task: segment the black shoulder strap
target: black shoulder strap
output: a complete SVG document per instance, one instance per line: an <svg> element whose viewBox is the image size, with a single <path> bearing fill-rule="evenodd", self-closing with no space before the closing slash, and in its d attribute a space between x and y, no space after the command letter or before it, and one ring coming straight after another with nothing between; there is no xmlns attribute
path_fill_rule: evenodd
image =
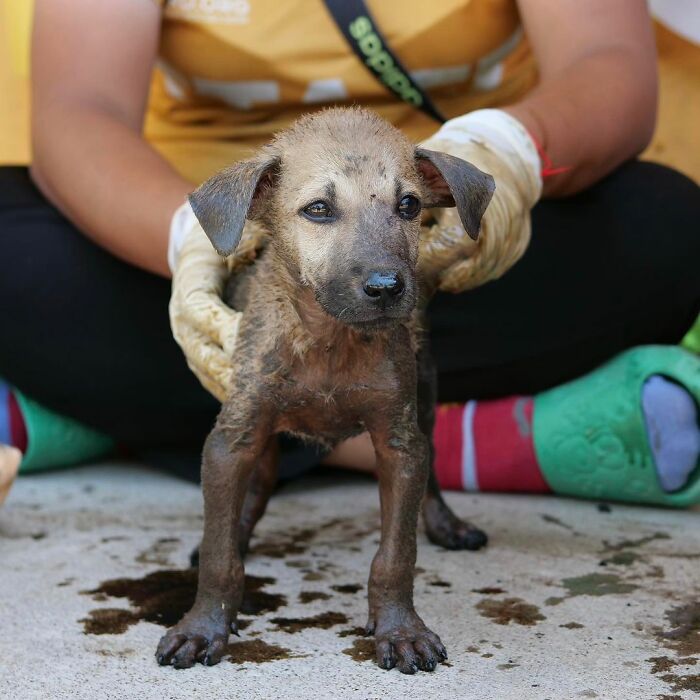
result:
<svg viewBox="0 0 700 700"><path fill-rule="evenodd" d="M444 118L425 92L414 82L399 60L387 44L380 30L371 16L364 0L324 0L326 7L349 44L364 65L385 87L393 92L402 100L408 102L440 123L444 123Z"/></svg>

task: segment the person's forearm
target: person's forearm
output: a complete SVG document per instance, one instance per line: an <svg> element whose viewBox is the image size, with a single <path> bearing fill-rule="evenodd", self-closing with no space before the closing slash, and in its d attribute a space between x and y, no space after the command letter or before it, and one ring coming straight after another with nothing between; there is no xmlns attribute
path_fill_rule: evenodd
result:
<svg viewBox="0 0 700 700"><path fill-rule="evenodd" d="M642 151L648 143L653 132L656 110L656 82L639 80L639 60L624 48L596 52L581 59L556 75L545 78L540 85L522 101L504 109L523 123L543 148L555 167L568 166L570 171L544 179L544 196L562 196L582 190L602 177L621 163Z"/></svg>
<svg viewBox="0 0 700 700"><path fill-rule="evenodd" d="M170 276L167 260L168 231L172 215L193 185L180 176L131 126L124 123L115 115L100 107L77 104L68 99L63 103L45 107L34 116L32 177L43 194L91 239L121 259L155 273Z"/></svg>

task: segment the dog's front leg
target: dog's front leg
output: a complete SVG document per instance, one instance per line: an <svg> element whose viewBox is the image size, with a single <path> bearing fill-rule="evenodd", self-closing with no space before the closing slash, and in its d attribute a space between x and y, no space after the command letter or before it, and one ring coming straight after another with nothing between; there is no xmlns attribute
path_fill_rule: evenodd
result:
<svg viewBox="0 0 700 700"><path fill-rule="evenodd" d="M241 428L226 424L225 409L207 440L203 451L202 484L204 499L204 533L200 550L197 596L192 609L160 641L156 654L158 662L162 665L172 664L177 668L189 668L200 660L205 666L218 663L226 650L230 629L236 630L236 617L243 596L244 570L239 550L239 522L249 477L267 442L267 432L259 427L251 428L260 419L252 414L236 422Z"/></svg>
<svg viewBox="0 0 700 700"><path fill-rule="evenodd" d="M405 410L409 414L370 429L377 456L381 511L381 536L380 545L372 563L368 586L369 612L366 633L376 635L376 660L381 668L390 669L396 665L401 672L410 674L418 670L433 671L439 661L447 659L447 653L438 636L427 628L414 609L413 600L414 569L416 558L416 532L418 515L426 484L429 457L427 440L417 426L414 403L410 401Z"/></svg>

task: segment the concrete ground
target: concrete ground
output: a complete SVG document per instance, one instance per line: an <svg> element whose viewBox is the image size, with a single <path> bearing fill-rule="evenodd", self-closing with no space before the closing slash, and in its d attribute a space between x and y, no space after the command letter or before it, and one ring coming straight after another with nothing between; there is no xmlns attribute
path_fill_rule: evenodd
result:
<svg viewBox="0 0 700 700"><path fill-rule="evenodd" d="M200 492L193 485L135 466L108 464L20 479L0 513L0 698L137 698L141 699L220 698L401 698L409 696L443 699L692 698L700 691L700 511L682 512L583 502L547 497L447 494L452 507L488 530L490 547L478 553L443 551L429 543L420 529L415 598L417 610L448 646L449 662L432 672L408 676L380 670L370 659L372 644L357 634L366 616L366 578L378 537L378 495L373 479L354 475L314 475L284 487L276 494L260 527L246 568L249 579L241 636L230 646L230 657L215 667L178 671L157 666L153 654L164 627L186 610L194 593L194 575L184 568L202 528Z"/></svg>

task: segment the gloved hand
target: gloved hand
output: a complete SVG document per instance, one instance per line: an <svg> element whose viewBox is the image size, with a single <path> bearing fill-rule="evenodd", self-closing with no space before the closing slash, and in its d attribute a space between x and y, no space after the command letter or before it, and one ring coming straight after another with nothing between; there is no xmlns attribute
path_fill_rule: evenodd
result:
<svg viewBox="0 0 700 700"><path fill-rule="evenodd" d="M461 292L500 277L522 256L529 242L531 228L530 211L541 195L542 188L541 165L536 146L526 129L518 120L501 110L483 109L447 121L432 137L420 145L432 150L445 152L468 161L495 178L496 189L482 220L480 238L475 242L465 233L455 208L432 210L436 223L422 230L420 245L419 267L428 284L443 291Z"/></svg>
<svg viewBox="0 0 700 700"><path fill-rule="evenodd" d="M225 259L216 252L187 201L175 213L171 223L168 253L168 262L173 275L171 297L169 307L170 322L174 337L184 352L188 365L205 388L222 402L228 396L232 383L231 358L234 354L241 314L227 306L222 299L225 284L230 275L242 266L251 262L267 240L265 232L251 221L246 222L241 240L234 254Z"/></svg>

